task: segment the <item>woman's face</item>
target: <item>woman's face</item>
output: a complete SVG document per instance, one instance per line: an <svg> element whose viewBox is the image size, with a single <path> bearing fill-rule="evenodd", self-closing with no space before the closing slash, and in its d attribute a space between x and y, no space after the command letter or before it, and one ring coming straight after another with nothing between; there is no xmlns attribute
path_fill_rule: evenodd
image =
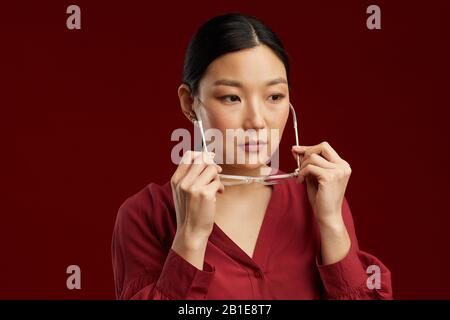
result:
<svg viewBox="0 0 450 320"><path fill-rule="evenodd" d="M260 45L252 48L225 54L213 61L208 67L199 84L199 97L203 104L196 99L194 103L195 111L200 114L206 132L210 128L218 129L222 133L223 153L218 155L216 148L216 162L220 164L228 164L234 167L253 169L260 167L268 162L272 154L276 151L289 115L289 94L286 71L283 63L270 48L264 45ZM233 134L235 137L227 138L227 129L233 129L228 131L228 135ZM241 155L246 159L242 161Z"/></svg>

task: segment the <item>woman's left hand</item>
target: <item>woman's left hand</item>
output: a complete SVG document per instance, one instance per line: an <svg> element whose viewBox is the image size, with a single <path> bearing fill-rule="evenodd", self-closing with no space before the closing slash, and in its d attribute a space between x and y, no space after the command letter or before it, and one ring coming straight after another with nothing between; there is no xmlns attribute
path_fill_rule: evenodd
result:
<svg viewBox="0 0 450 320"><path fill-rule="evenodd" d="M313 146L292 146L292 153L295 158L299 155L301 164L299 174L298 181L302 182L306 180L308 197L319 224L327 224L342 223L342 217L341 213L343 200L346 188L351 172L350 165L338 155L328 142L324 142Z"/></svg>

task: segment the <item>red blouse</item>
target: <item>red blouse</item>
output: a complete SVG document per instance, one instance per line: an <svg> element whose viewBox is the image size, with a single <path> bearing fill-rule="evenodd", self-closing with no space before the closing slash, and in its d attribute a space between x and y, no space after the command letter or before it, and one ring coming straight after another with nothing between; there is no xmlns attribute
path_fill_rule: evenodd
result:
<svg viewBox="0 0 450 320"><path fill-rule="evenodd" d="M391 278L390 271L375 257L359 249L348 202L344 199L342 214L352 242L351 250L341 261L328 265L321 265L319 230L307 198L306 185L297 183L293 178L289 183L275 185L260 229L253 257L249 256L215 223L206 248L203 270L199 270L171 249L176 229L176 218L170 182L162 185L151 183L123 203L118 212L112 240L112 259L117 299L340 299L392 299ZM369 265L377 265L381 271L381 287L377 289L366 285L372 272L366 273Z"/></svg>

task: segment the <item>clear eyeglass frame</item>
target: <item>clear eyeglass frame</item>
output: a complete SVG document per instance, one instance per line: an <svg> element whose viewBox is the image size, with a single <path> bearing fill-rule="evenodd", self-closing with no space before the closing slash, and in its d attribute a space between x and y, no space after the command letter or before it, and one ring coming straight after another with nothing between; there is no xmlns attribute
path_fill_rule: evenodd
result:
<svg viewBox="0 0 450 320"><path fill-rule="evenodd" d="M239 175L219 174L221 181L225 186L242 185L242 184L259 183L265 185L272 185L287 182L287 179L294 178L299 175L300 161L298 154L296 158L297 162L297 167L294 172L285 174L272 175L262 176L243 176ZM199 128L201 135L202 139L203 149L206 152L208 152L202 121L199 113L196 113L197 118L194 122ZM292 115L296 146L299 146L297 119L296 113L293 105L289 103L291 116ZM201 104L204 106L206 105L197 97L196 97Z"/></svg>

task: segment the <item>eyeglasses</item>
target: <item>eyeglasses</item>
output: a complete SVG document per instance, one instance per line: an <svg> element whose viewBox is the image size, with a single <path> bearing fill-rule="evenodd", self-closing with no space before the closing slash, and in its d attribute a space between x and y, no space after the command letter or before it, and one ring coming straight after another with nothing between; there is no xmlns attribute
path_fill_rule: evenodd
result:
<svg viewBox="0 0 450 320"><path fill-rule="evenodd" d="M226 186L241 185L243 184L258 183L265 185L272 185L286 182L287 179L297 177L299 173L300 163L299 154L296 158L297 162L297 167L294 172L285 174L272 175L262 176L246 176L223 174L219 174L220 179L222 183ZM200 130L203 144L203 151L208 152L205 135L201 118L199 113L196 113L197 119L193 122L198 124ZM299 146L297 119L295 109L290 102L290 112L292 116L295 135L296 146ZM205 106L203 102L197 97L196 97L201 104Z"/></svg>

